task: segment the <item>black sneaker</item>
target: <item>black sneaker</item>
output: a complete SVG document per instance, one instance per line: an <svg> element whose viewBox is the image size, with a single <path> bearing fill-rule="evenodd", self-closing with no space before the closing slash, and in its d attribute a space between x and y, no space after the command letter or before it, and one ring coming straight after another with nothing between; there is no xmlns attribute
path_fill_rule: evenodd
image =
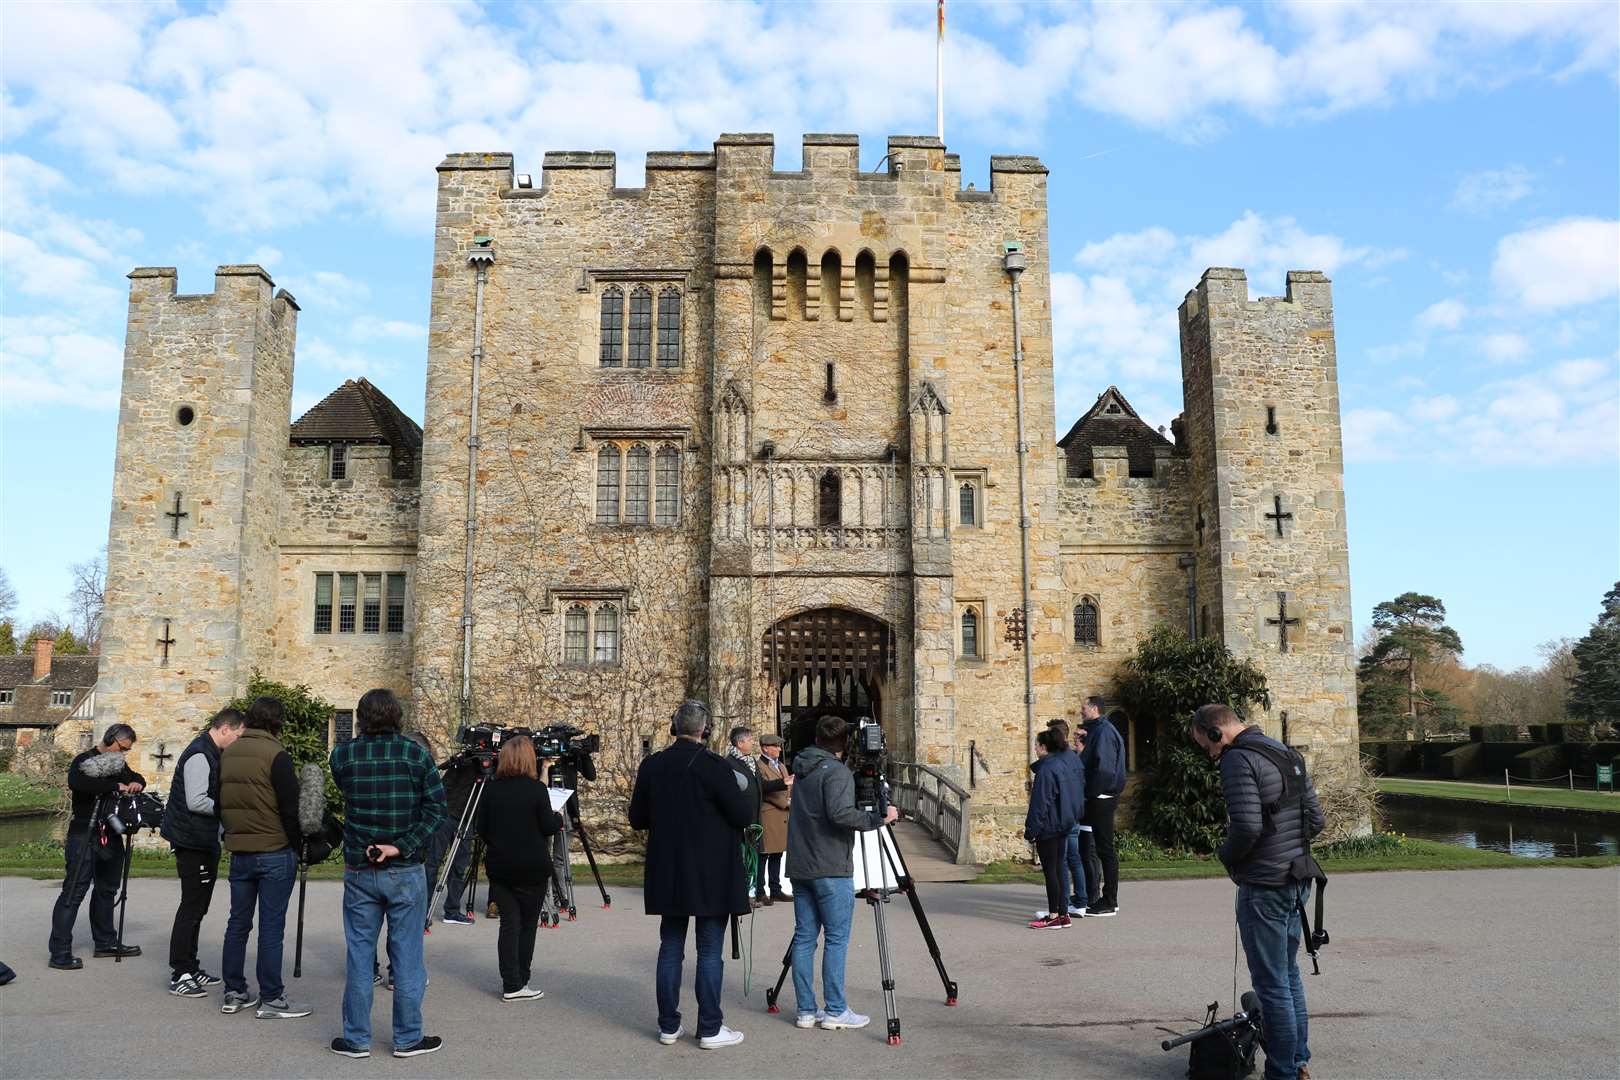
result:
<svg viewBox="0 0 1620 1080"><path fill-rule="evenodd" d="M194 974L186 973L171 979L168 990L171 995L188 998L200 998L209 996L209 992L199 983Z"/></svg>
<svg viewBox="0 0 1620 1080"><path fill-rule="evenodd" d="M1105 905L1101 903L1089 906L1086 910L1085 917L1091 918L1102 917L1112 917L1117 915L1117 905Z"/></svg>
<svg viewBox="0 0 1620 1080"><path fill-rule="evenodd" d="M371 1052L369 1047L360 1046L342 1037L332 1039L329 1047L333 1053L350 1058L359 1059L369 1058Z"/></svg>
<svg viewBox="0 0 1620 1080"><path fill-rule="evenodd" d="M48 966L53 969L62 970L78 970L83 968L83 963L81 958L73 956L62 958L52 958L49 962Z"/></svg>
<svg viewBox="0 0 1620 1080"><path fill-rule="evenodd" d="M198 984L206 988L211 988L215 986L221 985L223 980L219 977L210 973L203 969L199 968L192 973Z"/></svg>
<svg viewBox="0 0 1620 1080"><path fill-rule="evenodd" d="M406 1047L395 1047L392 1052L393 1056L397 1058L407 1058L429 1054L438 1051L443 1045L442 1037L432 1036L425 1036L416 1043Z"/></svg>

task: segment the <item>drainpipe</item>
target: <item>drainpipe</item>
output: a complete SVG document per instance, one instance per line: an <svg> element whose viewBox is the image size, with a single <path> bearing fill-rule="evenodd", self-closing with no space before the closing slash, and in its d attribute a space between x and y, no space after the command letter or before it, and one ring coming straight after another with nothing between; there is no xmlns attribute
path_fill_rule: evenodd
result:
<svg viewBox="0 0 1620 1080"><path fill-rule="evenodd" d="M472 604L476 523L476 486L479 439L479 394L481 363L483 356L483 328L484 294L488 268L495 260L492 238L477 235L467 261L476 271L474 338L471 357L470 398L470 424L468 441L467 502L465 524L465 569L462 617L462 666L460 705L463 722L469 721L471 712L471 658L474 620Z"/></svg>
<svg viewBox="0 0 1620 1080"><path fill-rule="evenodd" d="M1030 594L1030 515L1026 475L1028 447L1025 426L1025 403L1020 312L1020 276L1027 267L1027 260L1019 243L1008 243L1004 245L1003 266L1011 282L1011 295L1016 396L1018 478L1022 567L1023 643L1027 756L1032 761L1035 756L1035 734L1032 638L1033 616Z"/></svg>

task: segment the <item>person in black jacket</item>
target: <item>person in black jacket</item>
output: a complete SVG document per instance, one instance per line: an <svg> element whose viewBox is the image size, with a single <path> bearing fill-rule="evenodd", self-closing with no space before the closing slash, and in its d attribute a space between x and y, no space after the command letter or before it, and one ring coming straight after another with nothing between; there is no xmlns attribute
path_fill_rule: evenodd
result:
<svg viewBox="0 0 1620 1080"><path fill-rule="evenodd" d="M757 742L753 729L743 726L736 726L728 734L727 763L734 769L754 811L753 824L760 825L764 802L764 787L758 773L755 757ZM770 901L763 878L764 864L761 842L750 842L755 854L756 871L753 879L748 882L750 906L755 909ZM786 784L776 780L773 790L783 790Z"/></svg>
<svg viewBox="0 0 1620 1080"><path fill-rule="evenodd" d="M1236 918L1254 989L1260 1000L1265 1030L1265 1080L1308 1080L1308 1008L1296 958L1302 937L1299 913L1309 896L1311 879L1297 880L1292 871L1295 860L1309 853L1310 840L1324 828L1323 814L1302 760L1295 752L1243 722L1226 704L1201 706L1193 721L1193 741L1219 763L1229 822L1227 837L1216 853L1237 886ZM1301 773L1298 799L1281 801L1288 785L1276 761L1285 761Z"/></svg>
<svg viewBox="0 0 1620 1080"><path fill-rule="evenodd" d="M1067 899L1063 876L1068 837L1085 804L1084 774L1077 757L1070 752L1061 730L1049 728L1037 734L1037 760L1032 767L1034 773L1024 834L1025 838L1035 843L1045 878L1048 905L1046 917L1038 917L1028 924L1033 929L1065 928L1071 925L1071 917L1066 913Z"/></svg>
<svg viewBox="0 0 1620 1080"><path fill-rule="evenodd" d="M536 932L543 900L553 872L549 838L562 831L562 819L551 807L548 785L539 774L532 740L525 735L504 740L498 755L494 780L488 783L480 803L478 828L485 845L485 862L491 897L501 913L498 946L503 1001L535 1000L544 994L529 985Z"/></svg>
<svg viewBox="0 0 1620 1080"><path fill-rule="evenodd" d="M1090 887L1098 899L1086 907L1085 917L1111 917L1118 913L1119 870L1114 821L1119 795L1126 785L1124 740L1113 724L1101 715L1105 703L1101 696L1090 696L1082 706L1082 725L1085 735L1081 758L1085 771L1087 801L1084 821L1091 831L1083 836Z"/></svg>
<svg viewBox="0 0 1620 1080"><path fill-rule="evenodd" d="M750 911L742 859L743 829L755 820L756 810L735 773L721 756L705 748L710 716L704 703L688 700L676 710L671 723L672 745L641 762L629 808L629 823L635 830L648 831L644 878L645 913L661 917L656 983L660 1043L671 1046L681 1039L680 984L688 923L696 920L698 1034L700 1047L710 1049L740 1044L744 1035L725 1026L721 1002L724 933L729 916Z"/></svg>
<svg viewBox="0 0 1620 1080"><path fill-rule="evenodd" d="M221 854L221 826L217 808L220 788L220 753L240 737L246 718L240 711L226 707L213 717L208 728L194 739L176 761L174 778L159 834L171 843L182 893L171 931L169 961L171 970L170 993L180 997L201 998L223 980L200 968L198 945L201 924L210 907Z"/></svg>
<svg viewBox="0 0 1620 1080"><path fill-rule="evenodd" d="M72 935L80 906L87 892L91 895L89 915L95 958L141 955L139 946L120 944L113 922L113 908L121 877L124 839L101 825L116 795L142 791L146 779L129 768L124 758L137 739L133 727L118 722L107 729L100 744L74 757L68 772L68 785L72 795L72 811L65 838L65 874L62 889L54 907L49 945L49 966L59 970L77 970L83 968L82 960L72 954Z"/></svg>

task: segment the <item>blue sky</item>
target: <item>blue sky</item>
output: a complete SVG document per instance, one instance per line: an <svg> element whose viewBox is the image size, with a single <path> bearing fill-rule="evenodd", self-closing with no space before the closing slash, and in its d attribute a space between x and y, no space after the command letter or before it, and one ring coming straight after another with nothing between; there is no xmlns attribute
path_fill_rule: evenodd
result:
<svg viewBox="0 0 1620 1080"><path fill-rule="evenodd" d="M1157 424L1180 409L1175 306L1206 265L1246 266L1253 295L1278 294L1287 268L1326 270L1335 286L1357 634L1375 603L1411 588L1442 597L1474 663L1532 664L1539 642L1584 632L1620 571L1620 95L1620 17L1614 4L951 5L948 11L946 137L970 181L986 185L990 153L1037 153L1049 167L1060 432L1111 382ZM720 131L775 131L780 168L797 168L801 132L858 131L871 169L888 135L933 132L933 4L426 5L8 5L0 56L0 555L27 619L65 608L69 566L105 543L129 268L176 264L182 291L208 291L216 263L259 261L301 301L295 412L350 376L367 375L418 419L422 413L435 165L447 151L510 149L535 174L546 149L614 148L622 184L638 184L646 150L708 147Z"/></svg>

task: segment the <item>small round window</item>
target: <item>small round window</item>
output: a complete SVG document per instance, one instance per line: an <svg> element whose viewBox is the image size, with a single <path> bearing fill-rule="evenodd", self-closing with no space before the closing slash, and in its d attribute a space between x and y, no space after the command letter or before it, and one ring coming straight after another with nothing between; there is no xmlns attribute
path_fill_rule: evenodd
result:
<svg viewBox="0 0 1620 1080"><path fill-rule="evenodd" d="M191 426L195 419L195 411L190 405L181 405L176 412L176 420L179 425L183 427Z"/></svg>

